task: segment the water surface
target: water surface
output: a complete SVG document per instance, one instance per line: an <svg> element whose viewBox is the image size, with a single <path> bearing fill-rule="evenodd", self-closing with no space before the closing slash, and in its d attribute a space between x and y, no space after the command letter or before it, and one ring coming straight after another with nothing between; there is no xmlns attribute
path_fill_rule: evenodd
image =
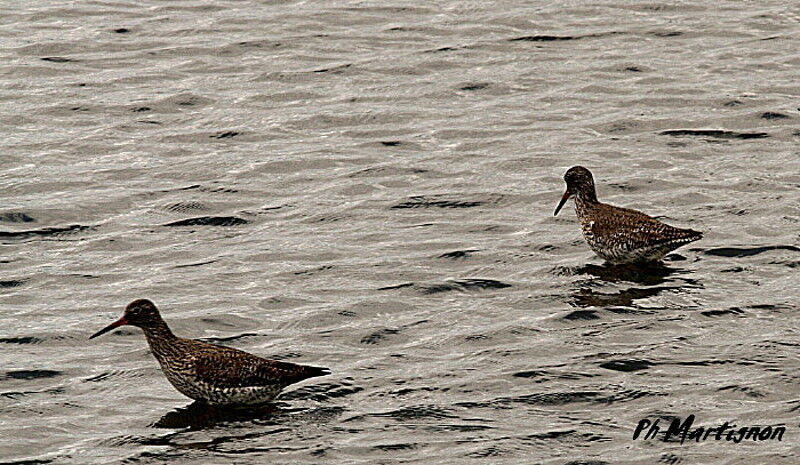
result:
<svg viewBox="0 0 800 465"><path fill-rule="evenodd" d="M0 120L0 461L5 464L204 463L635 463L702 464L786 462L798 440L797 268L800 263L797 81L798 13L783 2L563 2L438 2L282 2L165 0L136 2L32 2L4 7L0 16L2 105ZM115 319L134 298L152 298L176 332L284 360L330 367L334 374L289 388L276 405L244 414L195 406L165 382L138 329L124 329L90 342L86 338ZM578 163L594 170L601 200L651 213L674 225L705 231L705 239L677 251L662 267L633 271L605 267L583 242L571 207L553 219L565 169ZM632 442L632 431L639 419L692 414L701 425L786 425L784 441L756 444Z"/></svg>

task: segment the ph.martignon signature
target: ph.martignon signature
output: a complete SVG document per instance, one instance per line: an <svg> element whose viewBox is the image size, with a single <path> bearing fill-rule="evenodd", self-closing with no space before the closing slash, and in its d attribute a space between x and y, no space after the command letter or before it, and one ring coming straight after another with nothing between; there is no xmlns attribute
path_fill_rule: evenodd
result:
<svg viewBox="0 0 800 465"><path fill-rule="evenodd" d="M698 442L709 440L724 441L739 443L745 440L760 441L776 440L781 441L786 430L785 426L760 426L740 427L727 421L720 426L710 427L702 427L692 428L696 417L692 413L681 423L680 418L673 419L668 427L663 433L663 441L680 440L681 444L688 440ZM660 419L653 420L643 419L638 422L633 434L633 440L639 439L644 431L643 440L656 439L661 430L659 426Z"/></svg>

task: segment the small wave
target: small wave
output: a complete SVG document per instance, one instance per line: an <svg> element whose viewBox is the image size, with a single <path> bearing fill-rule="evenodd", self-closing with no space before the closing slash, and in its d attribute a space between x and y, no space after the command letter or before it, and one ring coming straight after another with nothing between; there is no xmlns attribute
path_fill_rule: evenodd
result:
<svg viewBox="0 0 800 465"><path fill-rule="evenodd" d="M163 226L171 227L194 226L223 226L223 227L240 225L250 223L247 220L233 216L225 217L215 217L207 216L205 217L199 217L187 219L165 224Z"/></svg>

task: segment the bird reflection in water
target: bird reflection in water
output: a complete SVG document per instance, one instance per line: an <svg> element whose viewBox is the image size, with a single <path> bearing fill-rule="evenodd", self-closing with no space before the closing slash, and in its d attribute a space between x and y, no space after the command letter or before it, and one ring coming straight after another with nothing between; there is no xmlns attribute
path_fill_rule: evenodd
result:
<svg viewBox="0 0 800 465"><path fill-rule="evenodd" d="M157 428L180 429L186 429L193 431L205 429L222 423L245 422L255 422L263 424L272 423L274 419L283 413L282 409L275 403L266 403L261 405L237 407L212 405L202 402L196 401L186 406L178 408L167 413L150 426Z"/></svg>
<svg viewBox="0 0 800 465"><path fill-rule="evenodd" d="M627 264L619 265L605 264L601 265L589 264L571 271L575 275L588 275L593 278L576 284L580 286L572 295L574 305L580 307L636 307L635 301L656 296L665 291L679 291L685 289L702 287L697 280L684 277L676 277L672 275L688 273L685 269L671 267L660 263L645 263L641 264ZM616 292L607 293L594 291L591 286L596 286L598 282L613 283L628 282L637 284L642 286L624 288Z"/></svg>

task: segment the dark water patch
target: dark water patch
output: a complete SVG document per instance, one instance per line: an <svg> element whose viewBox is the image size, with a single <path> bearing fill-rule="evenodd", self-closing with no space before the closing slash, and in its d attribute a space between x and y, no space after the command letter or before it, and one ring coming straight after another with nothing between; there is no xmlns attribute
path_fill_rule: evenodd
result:
<svg viewBox="0 0 800 465"><path fill-rule="evenodd" d="M581 460L577 460L579 461L571 461L564 464L567 465L612 465L608 462L607 462L600 460L591 460L587 461Z"/></svg>
<svg viewBox="0 0 800 465"><path fill-rule="evenodd" d="M641 68L635 66L625 67L625 71L632 72L642 72Z"/></svg>
<svg viewBox="0 0 800 465"><path fill-rule="evenodd" d="M36 219L27 214L23 212L8 212L0 214L0 221L4 222L15 223L23 223L36 222Z"/></svg>
<svg viewBox="0 0 800 465"><path fill-rule="evenodd" d="M612 313L624 315L653 315L657 312L655 308L651 308L647 310L636 308L607 308L606 310ZM667 310L663 307L657 310Z"/></svg>
<svg viewBox="0 0 800 465"><path fill-rule="evenodd" d="M787 266L785 267L792 268L796 268L800 267L800 261L773 261L768 264L780 265Z"/></svg>
<svg viewBox="0 0 800 465"><path fill-rule="evenodd" d="M413 287L414 283L412 282L408 282L410 283L404 283L396 285L388 286L379 288L376 290L391 290L404 288L409 287Z"/></svg>
<svg viewBox="0 0 800 465"><path fill-rule="evenodd" d="M472 253L480 251L477 249L467 249L465 250L459 250L445 253L438 256L438 258L455 259L464 259L472 255Z"/></svg>
<svg viewBox="0 0 800 465"><path fill-rule="evenodd" d="M138 120L137 122L145 124L158 125L160 125L164 123L162 123L158 121L152 120Z"/></svg>
<svg viewBox="0 0 800 465"><path fill-rule="evenodd" d="M338 73L343 71L352 66L352 64L343 64L345 65L341 65L333 67L327 68L323 68L312 71L314 73Z"/></svg>
<svg viewBox="0 0 800 465"><path fill-rule="evenodd" d="M601 442L612 441L611 437L590 433L579 433L575 430L568 430L564 431L553 431L525 436L521 439L532 441L545 441L549 443L552 441L563 441L574 442L578 441L593 442Z"/></svg>
<svg viewBox="0 0 800 465"><path fill-rule="evenodd" d="M515 42L515 41L538 42L546 42L561 41L576 40L580 38L576 36L564 36L542 35L532 35L528 36L524 36L508 39L508 41Z"/></svg>
<svg viewBox="0 0 800 465"><path fill-rule="evenodd" d="M465 424L440 424L436 425L425 425L420 429L433 432L471 432L484 431L494 429L493 427L485 425Z"/></svg>
<svg viewBox="0 0 800 465"><path fill-rule="evenodd" d="M473 83L475 84L470 84L459 87L459 90L466 91L472 91L481 90L489 87L491 83Z"/></svg>
<svg viewBox="0 0 800 465"><path fill-rule="evenodd" d="M125 28L117 28L112 31L115 33L122 34L129 33L130 31L129 29Z"/></svg>
<svg viewBox="0 0 800 465"><path fill-rule="evenodd" d="M265 212L270 212L287 208L291 208L293 206L289 205L280 205L276 206L267 206L262 208L258 210L255 214L261 214Z"/></svg>
<svg viewBox="0 0 800 465"><path fill-rule="evenodd" d="M787 119L791 117L788 115L776 112L766 112L761 115L762 120L763 119L771 120L778 119Z"/></svg>
<svg viewBox="0 0 800 465"><path fill-rule="evenodd" d="M377 344L383 340L388 336L398 334L400 330L396 329L385 328L381 330L374 332L364 337L359 342L363 344L368 344L372 345Z"/></svg>
<svg viewBox="0 0 800 465"><path fill-rule="evenodd" d="M8 280L0 281L0 288L9 288L18 287L24 284L27 280L28 279L24 279L22 280Z"/></svg>
<svg viewBox="0 0 800 465"><path fill-rule="evenodd" d="M390 394L398 396L408 395L409 394L421 392L448 392L450 388L445 388L441 389L432 387L420 387L418 388L405 388L390 392Z"/></svg>
<svg viewBox="0 0 800 465"><path fill-rule="evenodd" d="M63 374L63 372L52 370L18 370L6 372L3 378L8 379L31 380L33 379L50 378Z"/></svg>
<svg viewBox="0 0 800 465"><path fill-rule="evenodd" d="M284 360L303 357L302 356L302 354L297 352L287 352L283 353L280 353L272 355L271 358L277 360ZM320 370L327 371L325 367Z"/></svg>
<svg viewBox="0 0 800 465"><path fill-rule="evenodd" d="M133 444L141 444L149 440L137 436L131 435L121 435L117 436L105 438L97 442L101 446L116 447L127 446ZM165 438L158 438L162 440Z"/></svg>
<svg viewBox="0 0 800 465"><path fill-rule="evenodd" d="M220 132L209 136L210 138L219 139L223 139L232 138L241 134L241 132L233 131L223 131L225 132Z"/></svg>
<svg viewBox="0 0 800 465"><path fill-rule="evenodd" d="M737 307L732 307L728 309L718 310L711 310L699 312L703 315L707 317L715 317L729 315L740 315L745 313L744 310Z"/></svg>
<svg viewBox="0 0 800 465"><path fill-rule="evenodd" d="M596 311L592 310L578 310L569 313L561 318L569 321L575 321L582 320L584 321L600 319L600 316L598 316Z"/></svg>
<svg viewBox="0 0 800 465"><path fill-rule="evenodd" d="M574 391L572 392L564 392L542 393L533 394L507 398L502 398L498 401L508 403L519 403L531 405L546 405L550 406L559 405L564 405L572 403L580 403L585 402L598 401L606 397L601 393L593 391Z"/></svg>
<svg viewBox="0 0 800 465"><path fill-rule="evenodd" d="M792 310L795 308L791 306L783 304L778 305L770 304L754 304L747 307L754 309L773 310Z"/></svg>
<svg viewBox="0 0 800 465"><path fill-rule="evenodd" d="M646 397L661 396L659 397L668 396L668 394L658 392L635 390L624 390L619 393L609 396L602 400L603 403L611 404L614 403L631 401Z"/></svg>
<svg viewBox="0 0 800 465"><path fill-rule="evenodd" d="M554 376L554 379L571 380L576 380L594 377L598 375L595 375L584 373L569 372Z"/></svg>
<svg viewBox="0 0 800 465"><path fill-rule="evenodd" d="M197 201L187 201L185 202L180 202L169 205L163 208L168 211L175 212L181 212L205 210L208 208L206 205L201 202Z"/></svg>
<svg viewBox="0 0 800 465"><path fill-rule="evenodd" d="M201 262L188 264L176 265L172 268L177 269L184 268L201 266L209 264L213 264L219 260L211 260L209 261Z"/></svg>
<svg viewBox="0 0 800 465"><path fill-rule="evenodd" d="M539 378L550 374L546 371L542 370L532 370L528 371L518 372L513 374L514 377L529 378Z"/></svg>
<svg viewBox="0 0 800 465"><path fill-rule="evenodd" d="M261 48L266 45L272 47L281 47L283 44L279 42L263 41L243 41L238 43L239 46L246 47L257 48Z"/></svg>
<svg viewBox="0 0 800 465"><path fill-rule="evenodd" d="M627 183L621 182L620 183L616 182L613 182L608 184L608 186L626 192L631 192L640 189L638 186L633 186Z"/></svg>
<svg viewBox="0 0 800 465"><path fill-rule="evenodd" d="M37 337L29 336L18 336L16 337L0 337L0 343L13 344L38 344L44 341L42 339Z"/></svg>
<svg viewBox="0 0 800 465"><path fill-rule="evenodd" d="M201 192L218 193L236 193L239 191L231 188L217 187L211 187L198 184L188 186L175 189L171 189L160 191L165 193L172 192L192 190L197 190Z"/></svg>
<svg viewBox="0 0 800 465"><path fill-rule="evenodd" d="M346 397L355 394L364 390L362 387L353 385L347 381L340 383L321 383L303 386L285 393L281 394L280 399L283 401L298 400L312 400L318 402L325 402L334 399Z"/></svg>
<svg viewBox="0 0 800 465"><path fill-rule="evenodd" d="M322 265L324 266L319 266L311 269L303 270L291 273L297 276L306 275L313 275L318 273L318 272L332 269L335 267L332 265Z"/></svg>
<svg viewBox="0 0 800 465"><path fill-rule="evenodd" d="M433 405L420 405L418 406L413 406L387 412L367 414L368 417L381 417L388 418L399 421L403 421L427 419L436 419L457 418L452 414L450 410Z"/></svg>
<svg viewBox="0 0 800 465"><path fill-rule="evenodd" d="M397 146L401 145L401 141L381 141L380 143L385 146Z"/></svg>
<svg viewBox="0 0 800 465"><path fill-rule="evenodd" d="M749 270L740 266L736 266L734 267L728 268L721 270L720 269L720 273L736 273L741 272Z"/></svg>
<svg viewBox="0 0 800 465"><path fill-rule="evenodd" d="M41 465L46 464L53 463L55 459L32 459L30 460L13 461L7 462L0 462L0 465Z"/></svg>
<svg viewBox="0 0 800 465"><path fill-rule="evenodd" d="M670 37L675 37L683 35L683 32L675 31L668 31L666 32L654 32L653 35L657 37L665 37L663 38Z"/></svg>
<svg viewBox="0 0 800 465"><path fill-rule="evenodd" d="M151 111L151 108L146 106L140 106L142 107L137 107L131 110L133 112L146 112Z"/></svg>
<svg viewBox="0 0 800 465"><path fill-rule="evenodd" d="M631 359L629 360L616 360L605 362L600 364L599 367L611 370L625 372L630 372L644 370L656 365L648 360L641 360Z"/></svg>
<svg viewBox="0 0 800 465"><path fill-rule="evenodd" d="M671 363L682 366L712 366L719 365L734 364L753 365L753 362L743 362L732 360L707 360L703 361L687 361L671 362Z"/></svg>
<svg viewBox="0 0 800 465"><path fill-rule="evenodd" d="M261 336L257 333L248 332L230 336L218 337L208 337L198 338L199 340L210 343L221 343L239 340L252 337L256 337ZM207 321L205 318L203 321Z"/></svg>
<svg viewBox="0 0 800 465"><path fill-rule="evenodd" d="M436 49L428 50L427 50L423 53L437 53L442 52L455 51L465 47L456 47L444 46L446 47L441 47Z"/></svg>
<svg viewBox="0 0 800 465"><path fill-rule="evenodd" d="M403 174L418 174L431 172L428 169L416 168L390 167L392 168L384 167L370 167L350 174L346 177L388 177Z"/></svg>
<svg viewBox="0 0 800 465"><path fill-rule="evenodd" d="M417 444L403 443L398 444L393 444L377 445L372 447L373 449L383 451L413 450L417 448Z"/></svg>
<svg viewBox="0 0 800 465"><path fill-rule="evenodd" d="M718 389L719 392L728 391L740 392L749 397L756 398L760 398L765 397L765 394L752 388L745 386L733 385L725 386Z"/></svg>
<svg viewBox="0 0 800 465"><path fill-rule="evenodd" d="M776 250L787 250L796 252L800 251L800 247L779 245L777 246L768 246L748 248L728 247L709 249L705 250L705 254L715 256L738 258L757 255L766 252Z"/></svg>
<svg viewBox="0 0 800 465"><path fill-rule="evenodd" d="M461 279L446 283L430 285L421 287L422 294L433 294L445 292L456 291L483 290L492 289L499 289L512 287L512 285L495 280L487 279Z"/></svg>
<svg viewBox="0 0 800 465"><path fill-rule="evenodd" d="M508 453L496 446L489 446L489 447L476 451L471 452L465 455L468 457L474 458L478 458L499 457Z"/></svg>
<svg viewBox="0 0 800 465"><path fill-rule="evenodd" d="M47 389L39 391L31 390L33 391L8 391L0 393L0 397L3 397L11 399L18 399L32 395L40 394L57 395L62 395L66 390L62 387L58 387L56 388Z"/></svg>
<svg viewBox="0 0 800 465"><path fill-rule="evenodd" d="M661 135L666 135L676 137L692 136L703 137L709 137L719 139L738 139L742 140L768 138L769 134L761 132L739 132L719 130L668 130L660 132Z"/></svg>
<svg viewBox="0 0 800 465"><path fill-rule="evenodd" d="M55 227L32 230L12 232L6 231L0 231L0 239L4 238L9 239L25 239L35 237L60 237L66 235L78 233L78 232L92 229L93 227L76 224L64 227Z"/></svg>
<svg viewBox="0 0 800 465"><path fill-rule="evenodd" d="M464 279L462 280L456 280L454 283L466 290L471 290L475 289L479 290L494 289L499 289L512 287L512 285L500 281L488 279Z"/></svg>
<svg viewBox="0 0 800 465"><path fill-rule="evenodd" d="M165 224L163 226L171 227L194 226L220 226L224 227L248 224L249 221L241 218L232 216L224 217L215 217L207 216L205 217L200 217L187 219Z"/></svg>
<svg viewBox="0 0 800 465"><path fill-rule="evenodd" d="M69 58L63 57L54 56L52 57L42 57L41 60L44 61L57 63L76 62L77 60Z"/></svg>
<svg viewBox="0 0 800 465"><path fill-rule="evenodd" d="M664 258L665 261L673 262L680 261L686 261L687 259L688 258L684 256L677 253L673 253L666 255Z"/></svg>
<svg viewBox="0 0 800 465"><path fill-rule="evenodd" d="M437 200L437 197L433 196L412 196L407 200L391 207L393 209L407 209L430 208L473 208L484 204L486 202L480 201L470 201L448 200Z"/></svg>
<svg viewBox="0 0 800 465"><path fill-rule="evenodd" d="M542 433L538 433L524 436L524 440L534 440L545 441L558 440L566 436L574 435L578 431L574 430L566 430L564 431L551 431Z"/></svg>

